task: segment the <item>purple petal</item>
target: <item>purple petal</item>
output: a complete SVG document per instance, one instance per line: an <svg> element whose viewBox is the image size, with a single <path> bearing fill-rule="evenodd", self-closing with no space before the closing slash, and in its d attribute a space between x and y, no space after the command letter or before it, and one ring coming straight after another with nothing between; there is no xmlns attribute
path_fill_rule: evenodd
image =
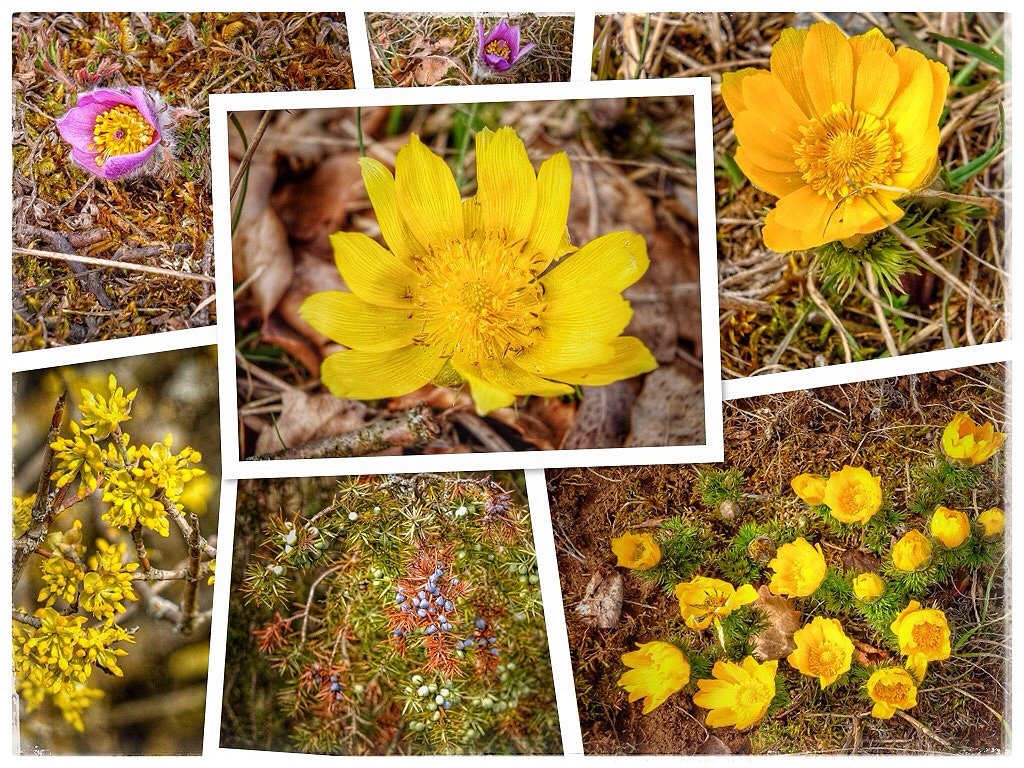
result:
<svg viewBox="0 0 1024 768"><path fill-rule="evenodd" d="M56 124L58 131L63 139L74 147L84 149L93 141L96 118L110 107L95 101L88 101L84 106L79 99L79 105L69 110Z"/></svg>
<svg viewBox="0 0 1024 768"><path fill-rule="evenodd" d="M523 47L513 54L512 59L513 64L525 57L527 53L535 47L535 43L526 43Z"/></svg>
<svg viewBox="0 0 1024 768"><path fill-rule="evenodd" d="M520 43L520 29L518 25L512 25L506 30L505 37L506 42L509 44L513 57L515 56L519 49Z"/></svg>
<svg viewBox="0 0 1024 768"><path fill-rule="evenodd" d="M134 105L130 96L122 91L111 89L99 88L88 92L79 96L76 106L86 106L96 104L102 105L103 109L100 111L114 107L121 104Z"/></svg>
<svg viewBox="0 0 1024 768"><path fill-rule="evenodd" d="M128 89L131 103L142 115L154 130L155 136L155 140L159 140L161 137L158 121L154 113L152 101L143 88L137 86L133 86Z"/></svg>
<svg viewBox="0 0 1024 768"><path fill-rule="evenodd" d="M506 58L486 53L483 53L483 60L485 64L498 71L504 71L508 69L511 63Z"/></svg>
<svg viewBox="0 0 1024 768"><path fill-rule="evenodd" d="M483 51L485 43L485 34L484 25L481 19L478 23L478 37L479 41L478 48L478 56L483 56Z"/></svg>
<svg viewBox="0 0 1024 768"><path fill-rule="evenodd" d="M96 166L93 172L104 179L117 179L137 171L149 158L156 149L157 144L155 142L136 154L112 156L101 166Z"/></svg>
<svg viewBox="0 0 1024 768"><path fill-rule="evenodd" d="M97 153L93 152L73 146L71 153L72 160L80 167L87 172L98 175L100 169L96 162Z"/></svg>
<svg viewBox="0 0 1024 768"><path fill-rule="evenodd" d="M501 37L507 41L507 37L510 27L506 19L502 19L492 34L496 37Z"/></svg>

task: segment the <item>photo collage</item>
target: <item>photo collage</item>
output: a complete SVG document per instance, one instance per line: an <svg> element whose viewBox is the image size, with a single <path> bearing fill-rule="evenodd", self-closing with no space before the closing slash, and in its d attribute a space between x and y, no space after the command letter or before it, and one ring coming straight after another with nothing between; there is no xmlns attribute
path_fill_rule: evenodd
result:
<svg viewBox="0 0 1024 768"><path fill-rule="evenodd" d="M11 425L10 464L11 755L92 759L159 757L175 762L344 756L433 762L464 755L621 763L625 756L725 756L734 763L812 755L1010 759L1013 733L1012 384L1014 373L1011 242L1009 6L982 11L636 9L569 2L565 8L412 10L355 2L290 9L258 3L255 10L14 11L10 12L11 262L4 409Z"/></svg>

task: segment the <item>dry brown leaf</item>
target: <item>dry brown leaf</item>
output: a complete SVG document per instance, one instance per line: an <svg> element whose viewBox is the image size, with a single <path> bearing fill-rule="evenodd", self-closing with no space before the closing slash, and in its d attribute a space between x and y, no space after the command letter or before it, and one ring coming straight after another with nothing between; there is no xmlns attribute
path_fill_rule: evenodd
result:
<svg viewBox="0 0 1024 768"><path fill-rule="evenodd" d="M582 620L603 629L614 628L619 622L624 597L623 580L620 574L616 572L606 575L597 572L592 576L585 591L583 600L578 603L575 610Z"/></svg>
<svg viewBox="0 0 1024 768"><path fill-rule="evenodd" d="M425 86L435 85L446 77L448 72L456 63L450 58L446 56L433 55L425 57L418 63L413 71L413 77L416 85Z"/></svg>
<svg viewBox="0 0 1024 768"><path fill-rule="evenodd" d="M575 417L560 446L564 449L610 447L622 447L624 440L629 433L631 413L636 397L633 387L627 381L620 381L604 386L582 388L583 398Z"/></svg>
<svg viewBox="0 0 1024 768"><path fill-rule="evenodd" d="M531 398L525 410L527 414L537 419L544 424L548 438L552 442L554 447L561 446L576 417L578 404L574 401L565 401L560 398Z"/></svg>
<svg viewBox="0 0 1024 768"><path fill-rule="evenodd" d="M240 283L248 274L243 256L243 251L238 242L248 228L252 227L269 204L270 194L278 174L265 156L256 155L250 164L248 178L245 188L245 195L233 240L232 253L234 279ZM239 163L231 162L231 177L238 171Z"/></svg>
<svg viewBox="0 0 1024 768"><path fill-rule="evenodd" d="M438 53L447 53L451 52L457 42L452 36L443 36L434 42L434 50Z"/></svg>
<svg viewBox="0 0 1024 768"><path fill-rule="evenodd" d="M388 409L398 411L407 410L415 405L422 403L435 410L445 410L457 407L468 408L473 404L467 388L457 389L443 387L433 384L428 384L415 391L391 400L388 404Z"/></svg>
<svg viewBox="0 0 1024 768"><path fill-rule="evenodd" d="M357 156L353 153L332 155L318 164L312 174L288 183L274 197L274 205L290 236L297 241L310 244L318 253L329 257L331 251L328 239L329 235L342 229L345 223L351 203L362 195L362 180Z"/></svg>
<svg viewBox="0 0 1024 768"><path fill-rule="evenodd" d="M261 339L269 344L277 345L303 365L312 376L318 376L320 367L321 355L308 341L282 322L275 315L268 318L264 323L260 332Z"/></svg>
<svg viewBox="0 0 1024 768"><path fill-rule="evenodd" d="M642 389L632 409L630 432L625 443L626 447L643 446L666 446L699 445L705 443L704 402L703 384L682 373L677 367L665 365L646 376Z"/></svg>
<svg viewBox="0 0 1024 768"><path fill-rule="evenodd" d="M890 658L890 654L886 650L878 648L869 644L853 639L854 649L854 661L859 664L865 666L877 665L886 661Z"/></svg>
<svg viewBox="0 0 1024 768"><path fill-rule="evenodd" d="M794 650L793 634L801 627L801 612L796 610L792 601L786 598L771 594L766 584L758 589L759 599L751 605L762 611L767 619L767 626L753 636L753 656L761 661L783 658Z"/></svg>
<svg viewBox="0 0 1024 768"><path fill-rule="evenodd" d="M317 291L336 290L345 290L346 286L334 264L325 262L307 251L303 250L298 252L294 268L294 276L291 286L278 305L277 313L280 318L298 333L318 347L323 347L330 341L304 321L299 314L299 308L306 297Z"/></svg>
<svg viewBox="0 0 1024 768"><path fill-rule="evenodd" d="M339 399L328 393L311 395L299 390L292 389L282 392L282 410L275 421L267 425L257 438L255 449L256 454L269 453L304 443L318 438L350 432L363 426L373 414L363 402Z"/></svg>
<svg viewBox="0 0 1024 768"><path fill-rule="evenodd" d="M616 166L607 166L595 163L573 163L571 192L568 227L574 243L581 244L606 233L624 230L633 231L643 236L649 246L656 231L656 220L652 204L648 196ZM582 149L569 146L569 151L586 152Z"/></svg>
<svg viewBox="0 0 1024 768"><path fill-rule="evenodd" d="M249 290L254 297L262 317L266 320L273 312L291 284L294 272L293 255L285 228L272 208L267 206L251 220L240 225L233 238L233 250L243 276L252 280Z"/></svg>

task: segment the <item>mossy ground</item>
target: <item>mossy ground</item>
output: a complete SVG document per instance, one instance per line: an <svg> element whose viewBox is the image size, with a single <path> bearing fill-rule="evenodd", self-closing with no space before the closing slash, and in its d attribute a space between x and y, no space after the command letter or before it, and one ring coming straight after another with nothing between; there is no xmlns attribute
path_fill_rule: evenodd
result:
<svg viewBox="0 0 1024 768"><path fill-rule="evenodd" d="M13 349L19 351L131 336L206 325L215 322L211 283L191 277L197 274L213 277L208 95L213 93L353 87L344 14L168 13L19 13L13 18L13 241ZM96 87L143 86L161 94L174 116L176 141L155 175L108 182L88 175L70 161L69 149L56 132L55 123L76 101L76 96ZM66 261L33 255L32 251L60 251L40 231L66 236L76 255L144 263L178 272L171 276L106 267L90 268L90 275L74 277Z"/></svg>
<svg viewBox="0 0 1024 768"><path fill-rule="evenodd" d="M703 656L716 654L713 630L700 634L684 627L672 591L642 572L621 570L626 594L621 619L615 628L604 630L589 625L574 611L594 573L610 574L616 567L608 540L629 530L655 531L676 517L696 532L705 565L701 574L765 584L765 569L752 562L745 542L762 533L777 543L802 535L821 544L831 568L850 573L878 569L889 547L906 529L926 530L932 506L923 503L937 490L919 469L933 466L943 427L958 410L1005 425L1005 366L991 365L725 402L725 463L718 465L549 470L547 478L585 747L588 753L700 753L723 747L734 753L981 753L1003 750L1008 743L1008 607L1005 554L1000 543L986 552L981 569L953 568L921 594L921 602L945 610L952 630L953 657L930 665L915 708L886 722L872 717L857 673L825 691L781 660L779 668L788 699L748 732L703 726L705 712L690 701L695 682L646 716L615 683L625 670L619 658L638 643L659 639L677 642ZM863 466L880 476L887 505L866 530L832 524L793 495L788 481L804 472L827 474L845 464ZM840 617L865 662L900 661L885 629L892 618L881 605L877 615L853 610L840 580L830 577L814 597L797 601L805 622L817 614ZM1003 505L1007 468L1003 451L979 467L968 493L948 486L944 498L953 498L971 518L989 507ZM727 497L739 503L739 514L725 520L717 504ZM744 644L747 630L726 622L727 642ZM734 472L743 478L737 491Z"/></svg>
<svg viewBox="0 0 1024 768"><path fill-rule="evenodd" d="M722 74L746 67L767 68L771 49L785 27L805 27L826 17L852 35L878 27L898 46L909 46L948 66L952 81L941 125L939 160L943 170L936 184L943 190L974 196L993 207L990 216L973 207L968 217L959 203L943 203L934 211L935 197L913 202L910 215L896 225L907 230L925 215L932 231L925 249L948 273L940 276L922 267L919 274L907 272L890 301L883 293L878 311L863 277L842 290L830 290L821 278L818 286L850 339L849 361L889 355L888 342L900 355L1001 340L1007 333L1004 311L1007 286L1007 221L1003 205L1006 189L1003 143L1006 88L999 66L1004 48L1004 16L985 13L713 13L616 14L596 17L593 78L614 79L710 76L713 86L720 313L723 377L733 378L848 361L839 331L812 299L806 285L811 259L807 253L776 254L763 247L759 227L774 198L750 185L732 158L736 148L731 119L719 94ZM939 41L937 34L995 52L988 61ZM984 168L963 183L951 178L967 165L989 154ZM963 288L955 287L950 277L960 280Z"/></svg>

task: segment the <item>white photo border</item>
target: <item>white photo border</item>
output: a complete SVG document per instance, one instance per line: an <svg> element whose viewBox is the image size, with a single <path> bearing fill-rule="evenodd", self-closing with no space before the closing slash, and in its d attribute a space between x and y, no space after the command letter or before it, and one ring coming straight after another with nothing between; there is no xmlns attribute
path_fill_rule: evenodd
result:
<svg viewBox="0 0 1024 768"><path fill-rule="evenodd" d="M676 79L507 85L473 85L426 88L393 88L365 90L211 95L210 102L216 292L221 319L218 325L218 342L225 354L219 355L221 399L222 457L225 477L242 478L292 477L393 472L458 471L717 462L724 457L721 397L721 361L718 322L718 293L710 78L682 78ZM694 105L697 190L699 268L704 405L705 441L704 445L522 451L432 455L242 461L239 455L235 361L233 352L236 342L233 314L228 146L228 112L241 111L452 104L491 102L572 100L633 97L664 97L692 96Z"/></svg>

